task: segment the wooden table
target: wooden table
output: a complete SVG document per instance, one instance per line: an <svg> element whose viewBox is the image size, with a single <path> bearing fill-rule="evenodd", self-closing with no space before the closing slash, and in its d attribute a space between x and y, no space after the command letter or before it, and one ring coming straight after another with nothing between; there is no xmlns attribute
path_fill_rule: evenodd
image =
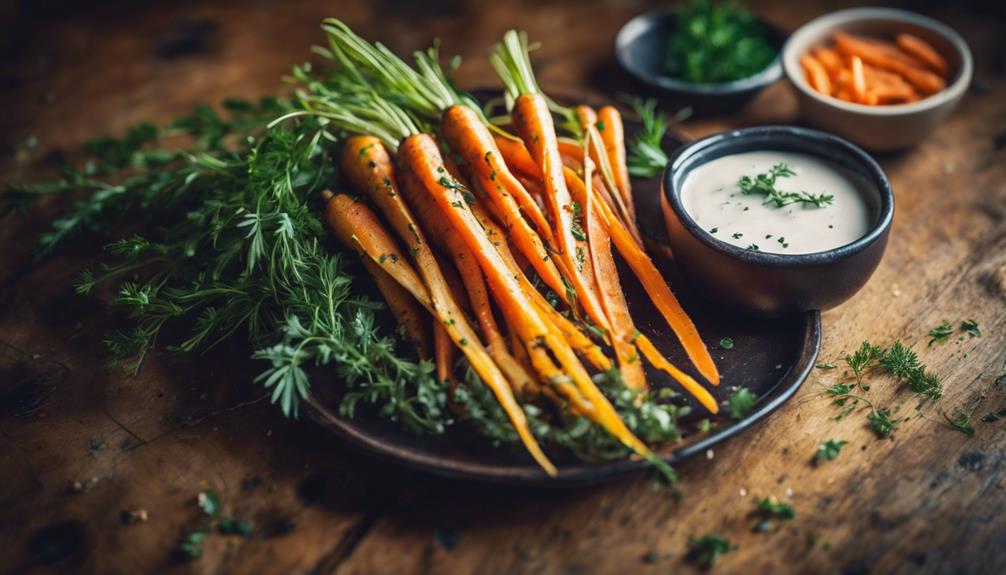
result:
<svg viewBox="0 0 1006 575"><path fill-rule="evenodd" d="M704 458L679 466L685 498L677 503L642 476L595 487L559 490L510 488L441 480L371 460L305 422L285 420L249 381L254 371L241 347L181 362L155 357L137 379L105 368L100 336L116 323L97 299L74 296L68 285L79 268L93 261L96 246L85 243L37 266L30 259L31 245L55 206L2 220L0 237L0 573L668 573L695 569L682 560L689 537L716 530L740 545L716 566L721 572L782 573L1001 573L1006 571L1006 423L977 421L983 413L1006 408L1006 390L993 385L1006 360L1006 43L996 16L948 9L935 15L963 32L977 56L976 83L955 115L931 139L912 151L880 157L894 184L898 207L889 251L872 281L852 302L824 314L823 361L834 361L866 338L884 345L899 337L914 345L947 386L943 401L917 412L910 393L879 381L872 396L909 417L890 440L876 440L859 416L833 422L834 409L820 391L839 375L817 371L794 399L768 420ZM468 60L458 78L465 87L494 83L485 53L508 26L524 27L545 45L534 57L545 89L609 94L631 89L612 66L611 43L619 25L649 5L615 0L597 4L450 0L422 10L410 2L180 2L106 4L88 10L68 2L55 18L44 14L52 2L4 7L6 58L0 92L4 180L27 178L91 135L119 132L139 119L168 119L201 102L273 94L289 65L307 58L322 16L336 15L399 51L413 50L439 34L448 53L459 52ZM195 495L208 485L219 493L228 512L254 523L252 536L210 536L202 557L189 563L173 560L172 548L199 519ZM737 116L688 122L695 135L755 123L796 121L793 94L780 82ZM837 5L831 2L758 2L753 8L789 30ZM752 533L753 498L771 495L792 502L798 517L769 533ZM982 337L928 348L925 334L941 321L979 320ZM938 410L977 404L974 438L948 429ZM830 437L850 441L837 460L817 467L809 463L820 442ZM147 521L123 522L123 512L142 510ZM33 135L38 144L13 148Z"/></svg>

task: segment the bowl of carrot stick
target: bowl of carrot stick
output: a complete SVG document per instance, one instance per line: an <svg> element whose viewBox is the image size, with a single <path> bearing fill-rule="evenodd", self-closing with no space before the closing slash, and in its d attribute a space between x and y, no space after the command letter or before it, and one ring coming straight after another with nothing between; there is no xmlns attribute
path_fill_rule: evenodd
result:
<svg viewBox="0 0 1006 575"><path fill-rule="evenodd" d="M804 25L791 36L783 51L784 72L796 90L802 117L810 124L842 136L870 150L883 151L902 149L915 145L930 135L956 107L970 84L973 66L970 50L962 37L951 28L933 19L907 11L884 8L857 8L826 14Z"/></svg>

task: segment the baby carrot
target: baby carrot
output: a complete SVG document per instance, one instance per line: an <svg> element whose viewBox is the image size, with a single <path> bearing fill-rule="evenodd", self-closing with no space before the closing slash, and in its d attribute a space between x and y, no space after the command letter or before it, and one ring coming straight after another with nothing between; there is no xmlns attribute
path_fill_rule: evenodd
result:
<svg viewBox="0 0 1006 575"><path fill-rule="evenodd" d="M820 93L827 95L831 95L831 84L827 72L822 64L815 58L808 54L803 54L800 59L800 63L807 77L807 80L811 87Z"/></svg>
<svg viewBox="0 0 1006 575"><path fill-rule="evenodd" d="M947 62L932 45L918 37L907 33L903 33L896 36L896 44L901 49L925 64L934 71L944 77L948 76L949 70L949 66Z"/></svg>

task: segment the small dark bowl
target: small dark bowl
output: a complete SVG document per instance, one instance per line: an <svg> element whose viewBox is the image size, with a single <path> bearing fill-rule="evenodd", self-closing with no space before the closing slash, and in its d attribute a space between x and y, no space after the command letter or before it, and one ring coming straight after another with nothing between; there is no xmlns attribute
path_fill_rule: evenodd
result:
<svg viewBox="0 0 1006 575"><path fill-rule="evenodd" d="M889 181L879 165L862 149L834 135L803 128L784 126L767 126L720 133L685 145L673 155L663 175L661 200L671 248L684 276L699 292L715 303L755 316L776 316L832 308L852 297L866 282L875 270L885 250L894 212L894 198ZM823 252L789 255L750 251L719 240L700 227L684 209L680 196L683 182L694 167L727 155L762 150L790 151L814 155L834 162L864 177L871 185L873 196L865 198L872 208L874 220L868 233L852 243Z"/></svg>
<svg viewBox="0 0 1006 575"><path fill-rule="evenodd" d="M783 30L762 19L758 19L768 41L777 51L777 57L764 69L755 75L729 82L710 84L693 83L668 77L663 72L669 38L676 29L676 14L672 11L644 13L632 19L621 28L615 40L615 54L620 66L647 88L656 92L664 92L677 103L691 106L694 111L705 114L730 112L740 108L764 88L783 77L780 55L788 35Z"/></svg>

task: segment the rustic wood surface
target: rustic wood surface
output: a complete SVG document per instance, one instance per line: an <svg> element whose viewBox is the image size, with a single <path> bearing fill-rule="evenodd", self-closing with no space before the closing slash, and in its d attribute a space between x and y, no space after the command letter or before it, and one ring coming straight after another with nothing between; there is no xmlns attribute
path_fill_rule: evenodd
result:
<svg viewBox="0 0 1006 575"><path fill-rule="evenodd" d="M668 573L695 569L683 559L689 537L717 530L740 546L717 563L718 572L785 573L1006 573L1006 423L977 421L983 413L1006 408L1006 391L993 385L1006 361L1006 45L1001 15L926 4L920 7L962 31L976 53L977 81L958 111L934 136L913 151L880 157L895 186L897 213L888 253L872 281L853 301L824 315L823 361L833 361L863 341L908 340L946 383L941 403L917 410L911 394L879 380L871 396L909 417L890 440L875 440L861 414L832 422L835 411L820 391L842 374L818 371L791 402L764 423L716 450L714 457L682 464L684 498L677 503L642 476L596 487L557 490L521 489L439 480L376 461L351 450L309 423L285 420L249 381L255 370L240 345L188 361L153 358L138 379L105 368L100 336L115 322L97 299L75 296L67 286L78 269L92 261L97 247L86 242L37 266L31 263L31 244L55 206L1 220L0 245L0 573ZM535 57L545 89L610 95L632 89L612 64L611 44L618 26L650 4L612 0L596 4L451 0L420 8L418 2L198 2L8 3L0 12L5 48L0 95L3 180L17 180L50 169L62 152L97 134L116 133L142 118L165 119L229 95L256 97L281 90L277 79L319 39L318 21L333 14L402 52L441 36L446 52L459 52L468 60L459 77L464 86L493 84L484 53L506 28L520 25L545 44ZM186 563L173 558L172 547L200 518L194 496L207 485L217 490L229 512L254 523L252 536L211 536L200 559ZM796 121L793 94L780 82L735 116L686 123L695 135L755 123ZM798 517L769 533L753 533L753 498L770 495L792 502ZM755 2L755 10L790 30L838 3ZM979 320L982 337L927 348L925 334L941 321ZM974 437L943 426L940 409L977 405ZM819 443L829 437L850 441L837 460L815 468L809 462ZM123 524L122 512L146 510L147 521ZM38 139L35 148L15 147L31 135Z"/></svg>

